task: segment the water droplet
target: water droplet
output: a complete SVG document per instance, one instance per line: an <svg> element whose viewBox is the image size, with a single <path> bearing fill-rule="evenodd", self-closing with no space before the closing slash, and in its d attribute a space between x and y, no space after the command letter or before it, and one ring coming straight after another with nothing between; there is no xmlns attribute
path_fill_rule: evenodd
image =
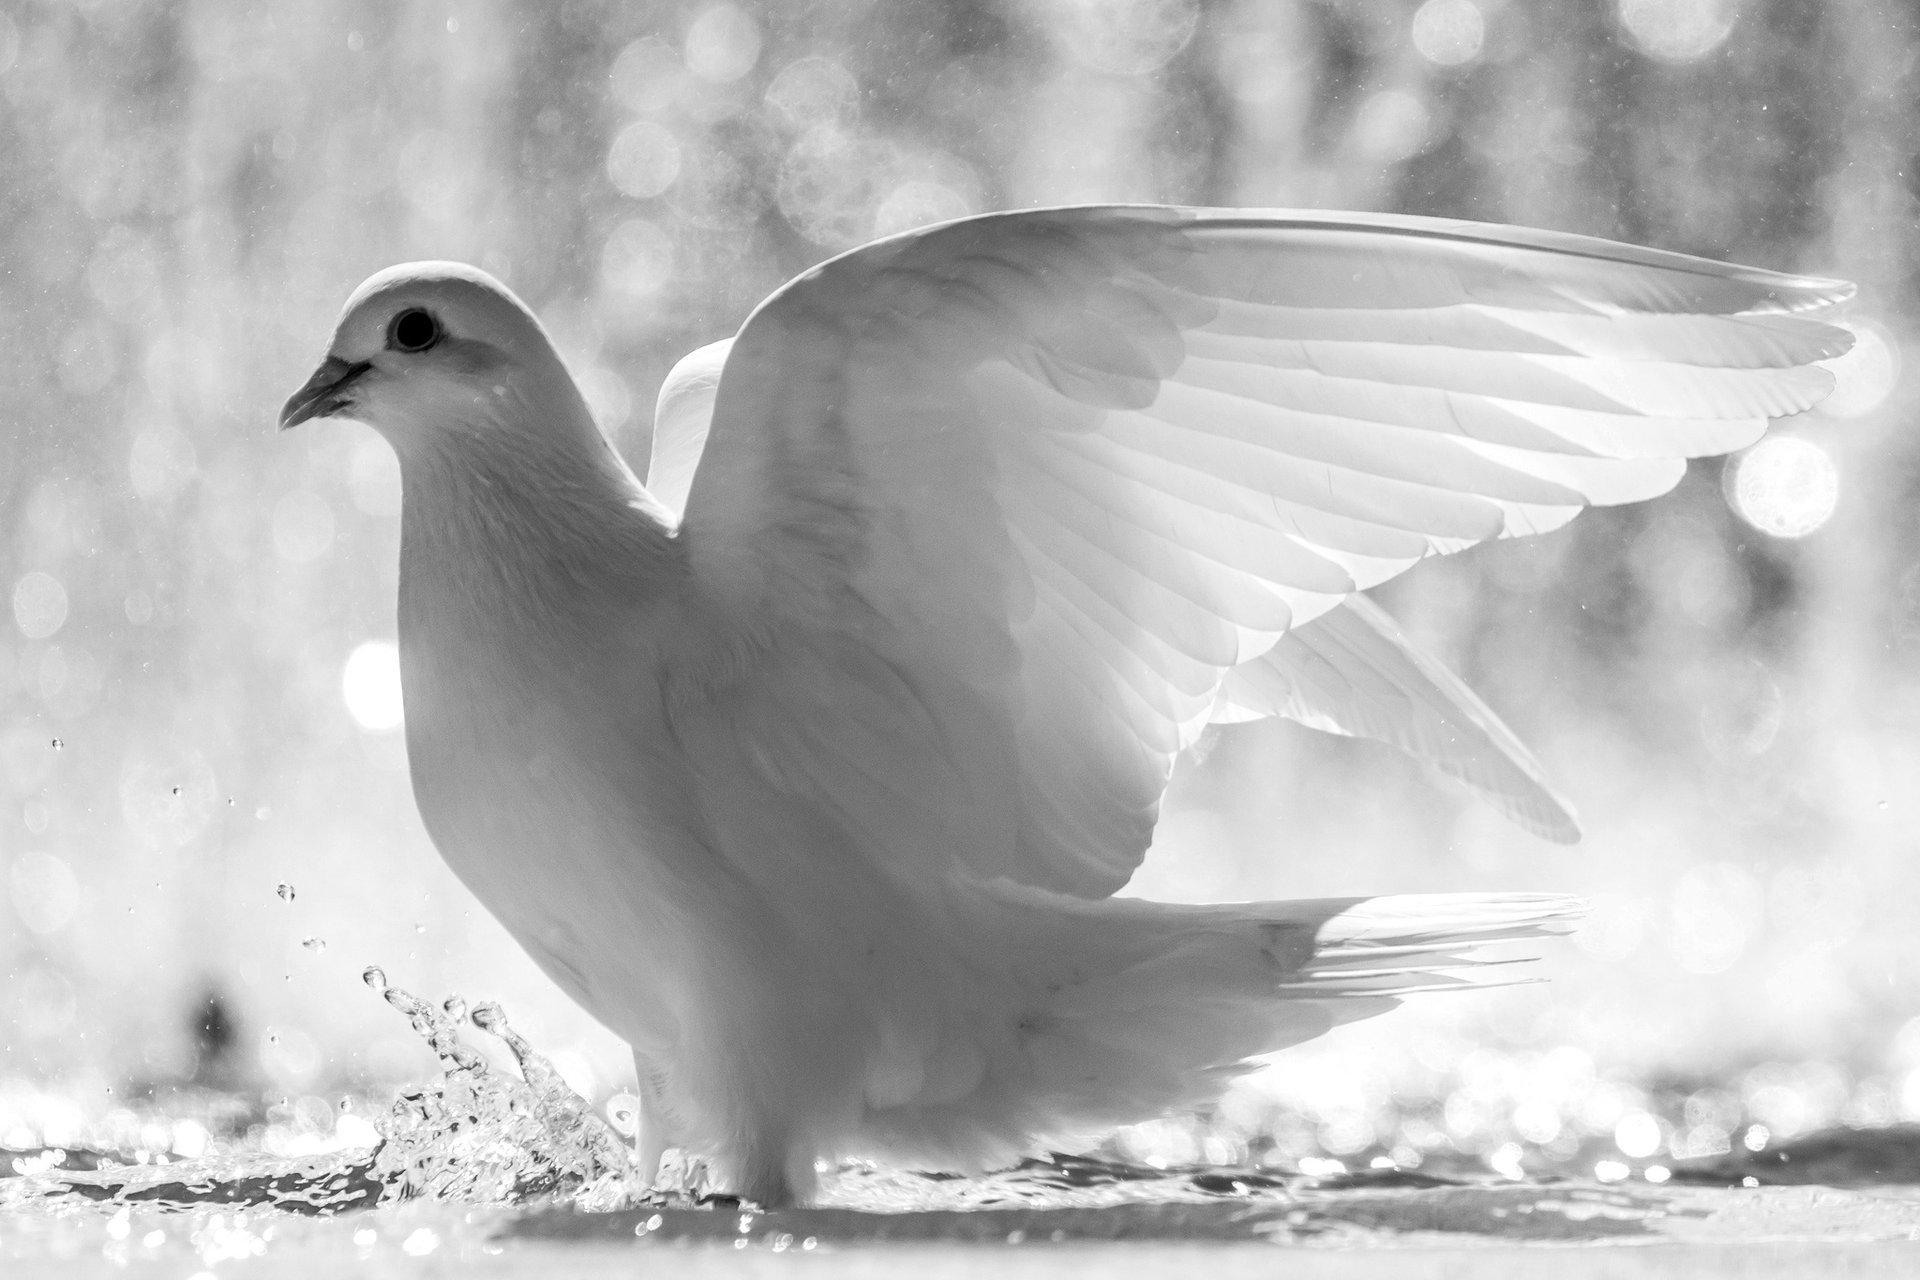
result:
<svg viewBox="0 0 1920 1280"><path fill-rule="evenodd" d="M176 785L171 788L171 794L178 797L181 793L181 786Z"/></svg>
<svg viewBox="0 0 1920 1280"><path fill-rule="evenodd" d="M443 1002L443 1008L447 1015L456 1022L464 1020L467 1015L467 1007L465 1002L458 994L451 994Z"/></svg>
<svg viewBox="0 0 1920 1280"><path fill-rule="evenodd" d="M112 1095L114 1091L110 1085L105 1088L105 1094Z"/></svg>
<svg viewBox="0 0 1920 1280"><path fill-rule="evenodd" d="M618 1133L628 1137L634 1136L639 1130L639 1112L638 1099L630 1094L621 1093L611 1098L606 1105L606 1111L609 1122Z"/></svg>
<svg viewBox="0 0 1920 1280"><path fill-rule="evenodd" d="M369 966L363 971L362 978L363 982L377 993L385 993L388 984L387 977L383 970L376 966Z"/></svg>
<svg viewBox="0 0 1920 1280"><path fill-rule="evenodd" d="M475 1025L489 1032L500 1035L506 1026L506 1022L503 1011L497 1003L485 1002L472 1009L471 1018Z"/></svg>
<svg viewBox="0 0 1920 1280"><path fill-rule="evenodd" d="M270 1044L278 1044L280 1039L279 1035L276 1033L270 1033L267 1038Z"/></svg>
<svg viewBox="0 0 1920 1280"><path fill-rule="evenodd" d="M276 894L284 901L292 902L296 896L296 888L288 882L280 882L276 888Z"/></svg>
<svg viewBox="0 0 1920 1280"><path fill-rule="evenodd" d="M324 953L326 946L325 940L316 936L310 936L303 939L301 944L303 948L316 955Z"/></svg>
<svg viewBox="0 0 1920 1280"><path fill-rule="evenodd" d="M65 747L62 739L56 737L51 740L51 748L56 751L61 750Z"/></svg>
<svg viewBox="0 0 1920 1280"><path fill-rule="evenodd" d="M228 807L235 807L237 802L233 797L229 797L227 800Z"/></svg>
<svg viewBox="0 0 1920 1280"><path fill-rule="evenodd" d="M426 925L423 923L416 923L415 928L416 934L424 934L426 930Z"/></svg>

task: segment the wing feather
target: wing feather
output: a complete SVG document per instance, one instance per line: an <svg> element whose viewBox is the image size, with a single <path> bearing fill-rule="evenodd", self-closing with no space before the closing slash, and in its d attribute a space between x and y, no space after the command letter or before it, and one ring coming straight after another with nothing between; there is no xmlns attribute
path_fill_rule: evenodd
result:
<svg viewBox="0 0 1920 1280"><path fill-rule="evenodd" d="M1391 617L1362 596L1354 596L1337 609L1290 633L1260 658L1235 668L1224 678L1214 716L1221 721L1281 715L1322 731L1386 742L1466 783L1517 824L1547 839L1567 843L1579 838L1572 807L1548 784L1543 767L1495 713L1442 664L1414 647Z"/></svg>
<svg viewBox="0 0 1920 1280"><path fill-rule="evenodd" d="M1588 505L1650 498L1675 484L1690 457L1743 447L1777 417L1817 403L1849 336L1828 321L1851 287L1556 233L1389 216L1197 211L1138 207L1040 210L962 220L868 245L805 273L763 304L719 358L694 369L666 410L712 394L712 420L681 524L699 620L686 631L685 687L710 691L675 703L688 743L754 756L764 774L839 822L861 854L907 873L1000 876L1077 894L1102 895L1122 885L1144 851L1174 754L1210 719L1275 713L1392 742L1475 785L1513 818L1554 839L1572 834L1572 816L1498 717L1353 593L1436 553L1560 526ZM669 491L685 477L684 422L654 464Z"/></svg>

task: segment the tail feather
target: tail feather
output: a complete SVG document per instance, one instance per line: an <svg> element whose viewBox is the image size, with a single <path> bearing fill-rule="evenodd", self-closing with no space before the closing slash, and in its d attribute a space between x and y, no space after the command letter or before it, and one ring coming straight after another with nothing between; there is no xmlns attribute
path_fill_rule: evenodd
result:
<svg viewBox="0 0 1920 1280"><path fill-rule="evenodd" d="M1490 979L1479 976L1482 970L1532 962L1533 957L1488 958L1471 953L1484 945L1560 935L1571 929L1586 912L1581 900L1559 895L1518 894L1498 895L1457 894L1386 897L1361 901L1322 924L1313 954L1298 974L1272 988L1274 994L1299 998L1394 997L1441 989L1482 989L1535 983L1538 978Z"/></svg>
<svg viewBox="0 0 1920 1280"><path fill-rule="evenodd" d="M983 1033L977 1043L987 1067L975 1092L935 1104L907 1105L868 1114L867 1125L895 1153L977 1169L1004 1160L1034 1140L1065 1141L1210 1102L1265 1055L1394 1007L1403 997L1441 990L1473 990L1535 981L1511 976L1518 961L1478 954L1481 947L1564 934L1584 912L1577 899L1553 895L1441 895L1189 906L1130 899L1083 900L1000 882L993 887L1003 926L995 956L1019 976L1023 1011L1012 1033Z"/></svg>

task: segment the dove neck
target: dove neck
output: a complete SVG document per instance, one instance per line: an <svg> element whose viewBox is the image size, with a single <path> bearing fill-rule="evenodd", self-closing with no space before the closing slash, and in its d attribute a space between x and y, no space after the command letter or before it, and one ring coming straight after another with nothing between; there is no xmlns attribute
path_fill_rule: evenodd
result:
<svg viewBox="0 0 1920 1280"><path fill-rule="evenodd" d="M593 439L559 446L552 440L531 440L516 432L471 433L452 447L424 448L403 456L402 612L419 605L448 620L463 614L485 615L492 624L520 617L546 625L643 603L674 578L677 550L662 513L605 440L589 427Z"/></svg>

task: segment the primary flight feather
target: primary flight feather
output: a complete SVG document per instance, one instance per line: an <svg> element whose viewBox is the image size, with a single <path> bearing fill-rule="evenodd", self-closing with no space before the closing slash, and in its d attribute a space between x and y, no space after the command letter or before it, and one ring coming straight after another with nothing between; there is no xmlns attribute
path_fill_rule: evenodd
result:
<svg viewBox="0 0 1920 1280"><path fill-rule="evenodd" d="M809 1195L817 1159L861 1155L972 1169L1012 1159L1036 1142L1207 1103L1249 1059L1386 1008L1407 991L1469 980L1474 944L1550 931L1578 908L1551 895L1473 895L1186 906L1113 898L1145 854L1174 757L1210 722L1274 715L1394 743L1465 781L1539 835L1575 839L1573 815L1499 718L1358 593L1434 554L1559 526L1588 505L1647 499L1673 486L1689 457L1735 450L1824 396L1849 335L1830 318L1851 287L1543 231L1391 216L1103 207L988 214L871 243L806 272L761 304L734 338L688 356L663 387L647 487L608 445L537 319L495 279L457 263L412 263L373 276L349 300L325 361L281 420L350 415L380 429L400 457L404 491L399 633L409 755L417 803L441 854L556 982L632 1045L641 1086L643 1162L674 1145L708 1157L728 1188L769 1205Z"/></svg>

